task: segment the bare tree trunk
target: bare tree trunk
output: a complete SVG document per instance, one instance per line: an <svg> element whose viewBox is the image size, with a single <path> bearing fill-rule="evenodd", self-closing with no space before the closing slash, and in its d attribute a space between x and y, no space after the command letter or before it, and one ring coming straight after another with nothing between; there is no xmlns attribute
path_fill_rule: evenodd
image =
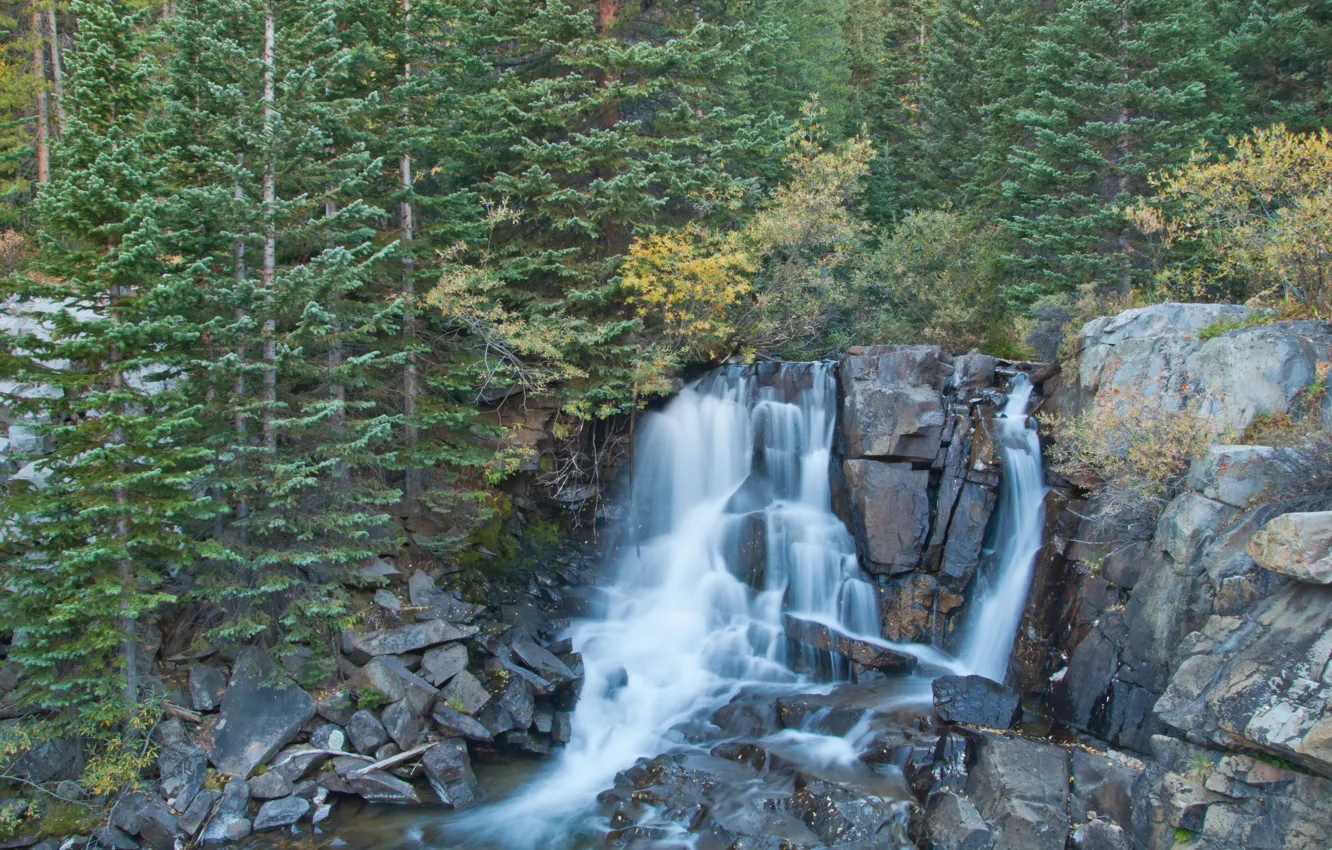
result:
<svg viewBox="0 0 1332 850"><path fill-rule="evenodd" d="M55 6L54 1L47 11L47 21L49 27L51 66L54 89L54 103L58 130L61 137L65 135L66 125L66 119L64 105L63 74L61 52Z"/></svg>
<svg viewBox="0 0 1332 850"><path fill-rule="evenodd" d="M44 38L41 13L39 9L37 0L33 0L31 14L33 45L33 73L37 84L36 105L36 131L35 148L37 160L38 185L50 182L50 167L48 147L49 130L48 125Z"/></svg>
<svg viewBox="0 0 1332 850"><path fill-rule="evenodd" d="M239 370L235 379L234 390L235 402L234 425L239 452L237 461L239 477L244 480L246 462L245 450L248 429L246 416L242 408L247 391L245 369L247 362L247 348L243 343L235 349ZM247 275L244 240L238 238L234 247L234 275L238 285L238 291L242 289ZM248 541L248 530L245 524L249 515L248 501L242 493L237 501L237 519L239 523L239 538L242 545ZM233 196L239 209L244 200L244 191L238 179L234 186ZM237 306L234 317L239 325L244 321L247 314L243 308ZM237 153L236 158L238 170L244 167L244 153Z"/></svg>
<svg viewBox="0 0 1332 850"><path fill-rule="evenodd" d="M410 194L414 186L411 151L405 150L400 161L400 182L404 197L400 205L400 237L403 244L403 268L401 289L404 303L403 338L406 354L403 371L405 434L408 456L404 479L404 497L409 504L414 504L420 495L421 475L413 461L419 436L418 427L412 422L416 412L419 393L418 370L413 348L418 329L415 315L414 262L411 252L411 244L414 238L414 212ZM401 0L405 41L410 41L412 13L410 0ZM412 72L411 62L404 62L403 76L404 84L409 84ZM409 110L404 106L404 119L410 118Z"/></svg>
<svg viewBox="0 0 1332 850"><path fill-rule="evenodd" d="M333 330L334 337L329 348L328 357L330 378L329 387L330 400L336 405L333 420L334 428L341 433L346 429L346 386L340 383L338 375L344 361L344 351L342 342L340 321L337 316L337 303L340 296L335 292L329 295L330 313L333 317ZM341 489L345 489L349 478L349 472L346 462L340 459L336 466L334 474L336 485ZM329 200L325 205L325 217L332 218L337 212L337 205Z"/></svg>
<svg viewBox="0 0 1332 850"><path fill-rule="evenodd" d="M119 599L122 661L125 667L126 735L133 735L138 693L137 670L137 646L135 622L131 614L132 595L136 584L132 560L123 557L119 562L118 569L121 589ZM124 514L128 507L128 493L123 484L116 487L115 497L119 515L116 522L117 536L122 545L130 536L129 518ZM118 346L113 343L108 352L108 360L112 370L111 381L113 390L118 391L124 388L123 372L118 365L120 358ZM117 316L117 306L121 292L119 286L113 283L109 291L109 312L114 322ZM113 429L112 442L121 447L127 441L122 427ZM107 254L114 250L115 242L107 240ZM119 474L124 475L126 470L118 468Z"/></svg>
<svg viewBox="0 0 1332 850"><path fill-rule="evenodd" d="M276 236L275 210L276 196L276 177L271 135L274 129L275 93L275 26L272 2L267 2L265 8L263 58L263 127L266 146L263 177L263 220L264 234L261 282L265 290L265 301L269 304L274 303ZM263 431L265 448L271 454L276 454L276 431L274 422L276 411L276 321L270 312L264 323L264 395L265 405Z"/></svg>

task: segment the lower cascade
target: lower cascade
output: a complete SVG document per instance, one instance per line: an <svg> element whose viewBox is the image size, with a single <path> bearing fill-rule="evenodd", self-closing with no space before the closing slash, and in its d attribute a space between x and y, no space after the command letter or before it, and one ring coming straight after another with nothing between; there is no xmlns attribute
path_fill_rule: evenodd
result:
<svg viewBox="0 0 1332 850"><path fill-rule="evenodd" d="M848 642L919 661L914 675L889 677L861 698L866 709L928 706L934 675L976 673L1002 682L1041 542L1043 486L1038 438L1025 413L1033 389L1025 375L1016 375L994 431L1003 459L1002 492L957 655L929 645L887 641L881 635L879 593L857 561L855 541L832 507L831 475L838 397L834 364L786 364L776 370L726 366L688 386L662 410L646 416L635 451L630 495L612 552L616 567L602 616L573 623L571 638L585 665L585 682L572 721L572 739L555 761L510 797L452 821L448 837L471 836L475 846L584 847L579 834L605 834L608 824L594 809L622 770L667 751L708 752L695 729L724 706L748 694L769 705L784 695L828 692L816 681L846 681L854 660L847 657ZM870 712L848 729L828 729L828 711L814 710L802 729L787 728L763 738L771 750L814 771L833 771L843 779L863 766L857 758L870 739ZM858 787L891 785L882 772L855 780ZM818 630L824 640L790 640L793 629ZM661 838L672 832L665 827L639 836Z"/></svg>

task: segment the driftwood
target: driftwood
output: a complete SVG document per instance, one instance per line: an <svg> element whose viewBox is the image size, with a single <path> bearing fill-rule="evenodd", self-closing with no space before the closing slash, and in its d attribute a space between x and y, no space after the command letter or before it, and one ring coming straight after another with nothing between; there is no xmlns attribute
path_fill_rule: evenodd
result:
<svg viewBox="0 0 1332 850"><path fill-rule="evenodd" d="M409 750L374 763L350 773L347 778L356 778L375 771L389 768L416 757L438 745L441 741L437 741L415 747Z"/></svg>
<svg viewBox="0 0 1332 850"><path fill-rule="evenodd" d="M172 703L166 703L164 709L165 715L176 717L186 722L197 724L202 723L202 715L198 713Z"/></svg>
<svg viewBox="0 0 1332 850"><path fill-rule="evenodd" d="M283 758L274 762L272 766L276 767L286 763L292 759L299 756L314 755L328 755L334 757L347 757L367 761L373 761L372 757L356 753L337 750L312 748L286 753Z"/></svg>

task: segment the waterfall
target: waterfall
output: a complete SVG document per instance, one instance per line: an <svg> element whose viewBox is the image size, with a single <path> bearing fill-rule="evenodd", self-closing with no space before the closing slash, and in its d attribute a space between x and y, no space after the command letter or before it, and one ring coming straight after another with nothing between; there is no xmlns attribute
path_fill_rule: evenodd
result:
<svg viewBox="0 0 1332 850"><path fill-rule="evenodd" d="M585 680L572 720L572 741L517 797L454 822L490 847L555 847L552 834L576 832L596 797L640 757L656 755L682 742L681 729L727 703L746 686L792 691L811 687L799 673L829 659L787 657L784 615L824 623L859 638L914 653L936 671L975 672L1002 680L1040 543L1042 486L1037 436L1025 423L1031 384L1019 374L997 424L1005 470L993 576L982 577L964 650L957 659L930 645L888 643L881 638L878 593L859 568L853 538L831 509L830 476L837 398L834 364L812 362L761 371L753 367L726 367L687 387L662 410L646 416L637 442L629 503L614 550L616 566L604 616L575 622L571 640L584 661ZM928 677L905 680L893 698L908 705L928 701ZM819 739L805 744L840 753L855 742L787 729L786 739Z"/></svg>
<svg viewBox="0 0 1332 850"><path fill-rule="evenodd" d="M1004 407L995 421L997 439L1002 453L1003 471L998 511L993 537L996 542L993 574L980 573L959 657L965 670L1003 682L1027 597L1037 553L1042 545L1045 490L1038 433L1028 421L1027 408L1033 388L1026 374L1015 375Z"/></svg>

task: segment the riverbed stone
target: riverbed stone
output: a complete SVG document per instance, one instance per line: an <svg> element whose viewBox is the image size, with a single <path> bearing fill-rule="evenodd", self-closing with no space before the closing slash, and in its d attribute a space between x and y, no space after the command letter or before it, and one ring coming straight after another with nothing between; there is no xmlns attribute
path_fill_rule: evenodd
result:
<svg viewBox="0 0 1332 850"><path fill-rule="evenodd" d="M371 712L363 709L356 712L351 719L346 728L348 738L356 752L364 754L370 754L389 740L388 734L380 719Z"/></svg>
<svg viewBox="0 0 1332 850"><path fill-rule="evenodd" d="M467 745L461 738L450 738L426 751L422 756L421 765L428 782L442 804L455 809L466 808L478 802L480 790L472 770Z"/></svg>
<svg viewBox="0 0 1332 850"><path fill-rule="evenodd" d="M930 846L942 850L991 850L993 843L990 829L974 806L964 797L952 792L942 792L930 795L926 806L924 831Z"/></svg>
<svg viewBox="0 0 1332 850"><path fill-rule="evenodd" d="M203 664L196 664L191 666L188 684L192 708L196 711L211 712L220 706L223 694L227 687L227 679L223 672L212 666Z"/></svg>
<svg viewBox="0 0 1332 850"><path fill-rule="evenodd" d="M383 695L390 703L406 699L416 716L425 716L438 693L438 689L411 671L401 659L394 657L380 657L372 659L349 676L345 684L350 691L358 693L367 690Z"/></svg>
<svg viewBox="0 0 1332 850"><path fill-rule="evenodd" d="M309 801L299 797L290 796L279 799L273 799L264 803L259 810L253 822L253 831L258 832L292 826L310 811L311 805Z"/></svg>
<svg viewBox="0 0 1332 850"><path fill-rule="evenodd" d="M250 800L250 792L249 783L240 777L233 777L227 784L217 804L216 811L205 827L201 837L204 842L219 842L238 841L249 835L252 830L252 823L246 816Z"/></svg>
<svg viewBox="0 0 1332 850"><path fill-rule="evenodd" d="M394 629L364 633L345 631L342 635L342 652L356 663L365 664L375 657L408 653L449 642L463 640L477 634L478 629L474 626L452 624L446 620L436 619L402 626Z"/></svg>
<svg viewBox="0 0 1332 850"><path fill-rule="evenodd" d="M410 783L383 771L375 771L370 773L350 775L346 780L353 792L369 802L404 804L420 804L422 801L417 791Z"/></svg>
<svg viewBox="0 0 1332 850"><path fill-rule="evenodd" d="M465 645L461 643L453 643L431 649L423 655L420 670L420 676L436 687L444 686L454 675L468 668L468 653Z"/></svg>
<svg viewBox="0 0 1332 850"><path fill-rule="evenodd" d="M908 674L914 670L917 664L916 657L875 643L851 637L824 624L788 614L782 616L786 635L797 642L822 652L833 652L859 665L887 674Z"/></svg>
<svg viewBox="0 0 1332 850"><path fill-rule="evenodd" d="M1060 747L1020 739L986 735L981 743L977 764L968 777L966 793L992 830L995 850L1064 850L1069 831L1067 808L1069 767L1067 753Z"/></svg>
<svg viewBox="0 0 1332 850"><path fill-rule="evenodd" d="M408 705L406 699L391 704L384 709L381 715L381 721L390 738L403 750L411 749L418 743L421 733L420 723Z"/></svg>
<svg viewBox="0 0 1332 850"><path fill-rule="evenodd" d="M273 800L283 798L292 794L294 790L293 783L280 773L276 771L270 771L250 780L251 798L258 800ZM259 827L256 820L256 832Z"/></svg>
<svg viewBox="0 0 1332 850"><path fill-rule="evenodd" d="M1265 569L1309 583L1324 585L1332 584L1332 511L1283 514L1269 521L1250 539L1247 549L1249 555Z"/></svg>
<svg viewBox="0 0 1332 850"><path fill-rule="evenodd" d="M493 735L487 728L474 718L457 711L443 702L437 701L432 709L432 718L442 733L450 737L461 737L476 741L489 742L493 740Z"/></svg>
<svg viewBox="0 0 1332 850"><path fill-rule="evenodd" d="M520 636L515 638L511 646L513 655L525 666L555 686L562 685L572 681L577 677L569 667L552 653L528 637Z"/></svg>
<svg viewBox="0 0 1332 850"><path fill-rule="evenodd" d="M1019 694L1002 684L978 675L946 675L935 678L932 683L933 700L936 714L944 722L968 724L991 728L1006 729L1015 724L1020 715Z"/></svg>
<svg viewBox="0 0 1332 850"><path fill-rule="evenodd" d="M237 659L230 682L222 700L220 716L212 731L214 746L209 752L209 758L219 772L245 778L258 766L266 763L284 746L292 741L315 715L315 703L312 697L275 667L267 653L255 648L246 648Z"/></svg>
<svg viewBox="0 0 1332 850"><path fill-rule="evenodd" d="M438 700L464 714L475 716L491 699L491 695L476 677L467 671L462 671L454 676L438 696Z"/></svg>
<svg viewBox="0 0 1332 850"><path fill-rule="evenodd" d="M861 459L849 459L843 462L843 472L851 502L854 531L864 567L874 574L893 574L910 571L919 566L929 527L930 503L928 492L929 470L917 470L908 463L890 463Z"/></svg>
<svg viewBox="0 0 1332 850"><path fill-rule="evenodd" d="M162 796L178 811L185 811L203 788L207 778L208 760L206 752L200 747L191 743L178 743L163 747L158 756L159 788Z"/></svg>

